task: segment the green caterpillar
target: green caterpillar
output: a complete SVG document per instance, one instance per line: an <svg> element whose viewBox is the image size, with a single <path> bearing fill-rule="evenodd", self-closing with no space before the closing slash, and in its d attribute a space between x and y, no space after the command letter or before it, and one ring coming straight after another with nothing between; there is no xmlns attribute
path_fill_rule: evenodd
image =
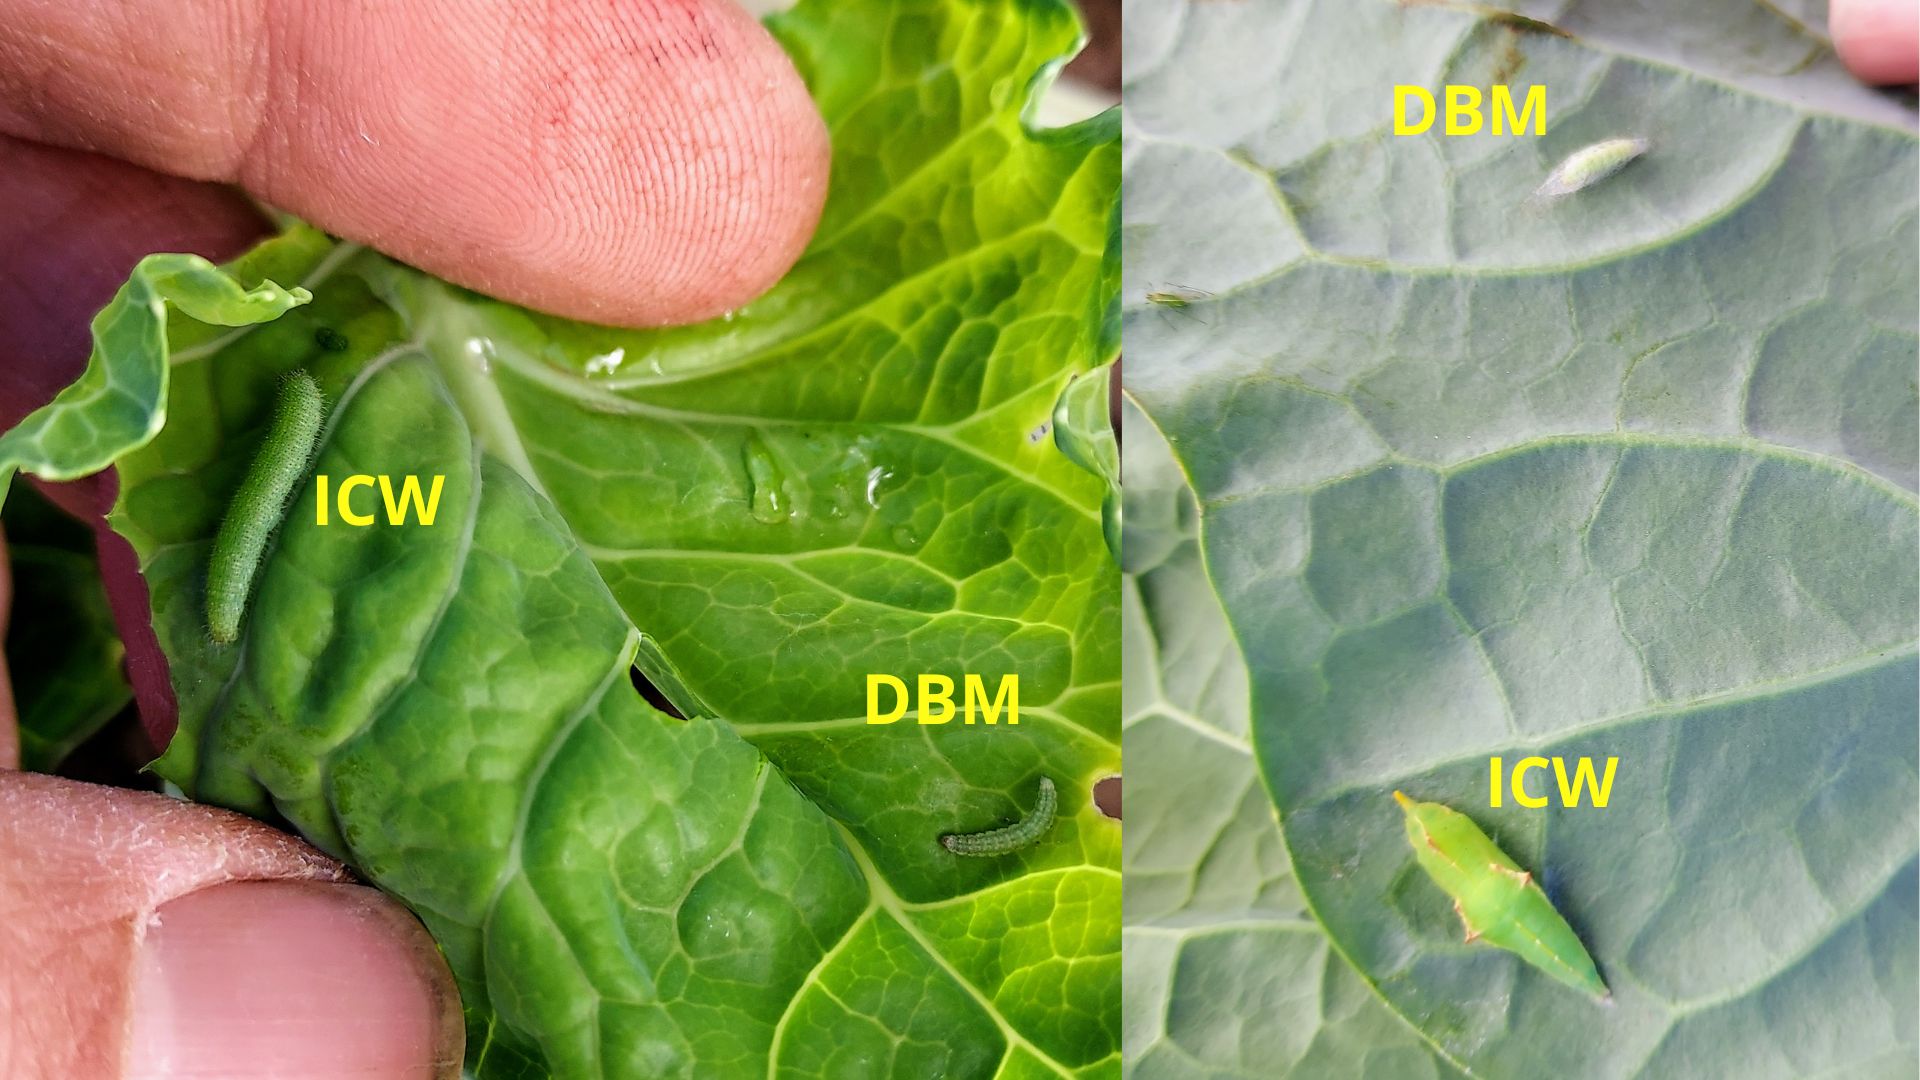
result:
<svg viewBox="0 0 1920 1080"><path fill-rule="evenodd" d="M967 834L952 834L941 836L941 844L954 854L965 856L997 856L1024 848L1036 842L1052 825L1057 807L1057 791L1051 779L1041 776L1035 808L1028 816L1015 824L991 830Z"/></svg>
<svg viewBox="0 0 1920 1080"><path fill-rule="evenodd" d="M1438 803L1416 802L1397 790L1393 795L1405 813L1407 834L1417 862L1435 883L1452 898L1469 942L1479 940L1514 953L1560 982L1605 999L1611 995L1581 941L1529 873L1519 867L1470 818Z"/></svg>
<svg viewBox="0 0 1920 1080"><path fill-rule="evenodd" d="M211 639L223 645L234 641L269 538L282 516L294 487L305 473L317 442L324 413L324 399L313 378L304 371L295 371L284 380L265 439L221 522L209 563L206 610Z"/></svg>

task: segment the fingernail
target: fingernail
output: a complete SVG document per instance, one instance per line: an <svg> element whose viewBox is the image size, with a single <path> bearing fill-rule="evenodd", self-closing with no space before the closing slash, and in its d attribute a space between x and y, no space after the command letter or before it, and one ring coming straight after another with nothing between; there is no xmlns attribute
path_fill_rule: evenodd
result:
<svg viewBox="0 0 1920 1080"><path fill-rule="evenodd" d="M289 881L229 883L189 894L160 907L136 962L127 1076L136 1080L389 1080L458 1077L465 1036L452 977L424 928L398 904L362 886Z"/></svg>

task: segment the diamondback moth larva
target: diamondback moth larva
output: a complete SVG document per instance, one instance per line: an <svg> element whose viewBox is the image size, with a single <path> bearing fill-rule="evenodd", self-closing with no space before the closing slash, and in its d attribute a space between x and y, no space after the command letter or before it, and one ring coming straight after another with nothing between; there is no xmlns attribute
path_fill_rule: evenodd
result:
<svg viewBox="0 0 1920 1080"><path fill-rule="evenodd" d="M1041 776L1035 808L1026 817L1012 825L976 833L943 835L940 839L943 846L953 854L967 856L995 856L1009 853L1029 846L1038 840L1052 825L1057 807L1057 791L1051 779Z"/></svg>

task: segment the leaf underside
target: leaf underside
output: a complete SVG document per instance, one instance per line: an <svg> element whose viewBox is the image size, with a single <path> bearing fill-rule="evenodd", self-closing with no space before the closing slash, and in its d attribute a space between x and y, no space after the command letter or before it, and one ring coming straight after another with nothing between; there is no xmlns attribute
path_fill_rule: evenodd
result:
<svg viewBox="0 0 1920 1080"><path fill-rule="evenodd" d="M1247 671L1202 564L1195 502L1162 435L1130 402L1123 417L1126 485L1123 598L1125 747L1129 756L1129 819L1124 840L1124 1054L1127 1075L1138 1080L1187 1080L1194 1077L1357 1078L1361 1080L1448 1080L1463 1075L1380 1002L1337 952L1305 907L1248 742Z"/></svg>
<svg viewBox="0 0 1920 1080"><path fill-rule="evenodd" d="M1794 22L1788 5L1537 4L1520 11L1567 32L1548 34L1474 4L1299 3L1140 5L1129 11L1125 320L1129 390L1166 437L1196 500L1206 573L1248 669L1252 742L1310 919L1391 1009L1455 1065L1487 1077L1910 1076L1916 1049L1916 563L1916 156L1911 103L1845 81L1816 22ZM1458 807L1486 807L1489 755L1621 758L1608 808L1474 811L1577 929L1616 996L1604 1007L1496 951L1463 944L1447 900L1413 865L1390 794L1397 787ZM1390 136L1392 85L1547 85L1549 125L1542 138ZM1650 151L1614 176L1544 207L1526 197L1573 150L1612 137L1646 137ZM1167 1025L1243 996L1224 959L1165 998ZM1174 730L1149 754L1134 723L1128 749L1146 760L1210 760L1221 748ZM1252 1061L1251 1035L1216 1031L1213 1058ZM1145 300L1171 283L1199 295L1175 316ZM1190 942L1225 932L1232 920L1208 913L1181 930ZM1270 1052L1294 1064L1306 1036ZM1139 878L1128 856L1129 926Z"/></svg>

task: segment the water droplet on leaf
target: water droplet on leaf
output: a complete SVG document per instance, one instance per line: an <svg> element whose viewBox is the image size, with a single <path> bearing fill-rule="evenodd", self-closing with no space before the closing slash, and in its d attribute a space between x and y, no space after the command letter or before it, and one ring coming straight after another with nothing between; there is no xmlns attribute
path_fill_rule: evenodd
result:
<svg viewBox="0 0 1920 1080"><path fill-rule="evenodd" d="M869 470L866 477L865 492L865 500L872 509L879 509L879 497L882 485L894 475L891 469L881 466L876 466Z"/></svg>
<svg viewBox="0 0 1920 1080"><path fill-rule="evenodd" d="M590 358L585 365L585 370L588 375L610 375L617 371L624 362L625 358L624 347L617 347L610 352Z"/></svg>
<svg viewBox="0 0 1920 1080"><path fill-rule="evenodd" d="M490 373L491 360L494 353L494 347L491 340L483 337L473 337L466 340L464 348L471 362L484 374Z"/></svg>
<svg viewBox="0 0 1920 1080"><path fill-rule="evenodd" d="M764 524L779 524L787 521L793 516L793 500L785 485L785 473L769 447L757 432L748 436L743 446L743 458L746 468L749 491L749 501L752 517Z"/></svg>

